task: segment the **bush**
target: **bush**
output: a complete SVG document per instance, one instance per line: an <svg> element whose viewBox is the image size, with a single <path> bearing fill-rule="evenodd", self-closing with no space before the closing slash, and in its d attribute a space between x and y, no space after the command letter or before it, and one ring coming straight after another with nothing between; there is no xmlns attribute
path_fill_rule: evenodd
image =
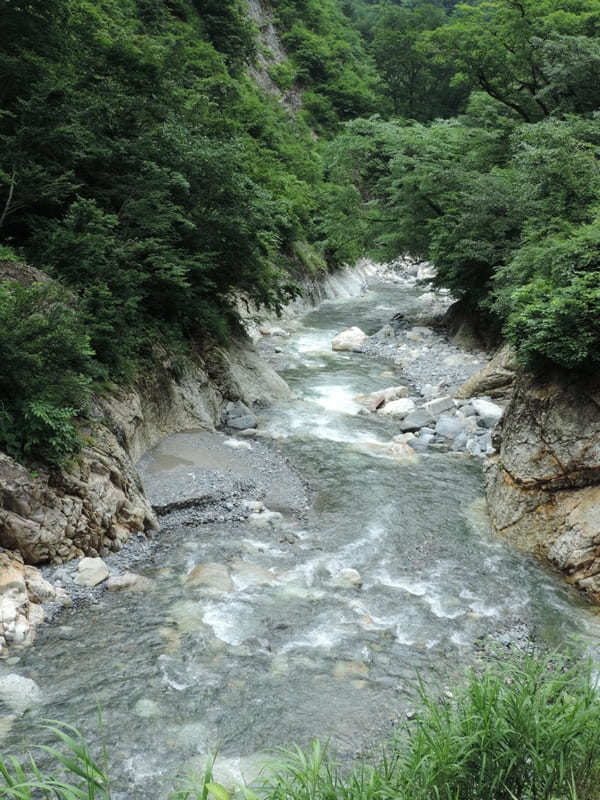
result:
<svg viewBox="0 0 600 800"><path fill-rule="evenodd" d="M397 800L597 800L600 781L600 703L589 665L572 665L559 658L538 659L524 655L515 660L491 664L480 674L473 672L465 689L457 693L456 700L436 699L421 687L422 710L403 736L394 741L376 766L363 766L349 776L344 776L327 759L323 748L316 743L307 755L297 749L286 753L283 763L266 782L260 795L277 800L370 800L386 798Z"/></svg>
<svg viewBox="0 0 600 800"><path fill-rule="evenodd" d="M27 288L15 283L0 284L0 365L0 448L19 460L44 462L54 465L60 464L79 449L81 441L74 418L84 410L95 370L92 351L80 317L69 294L55 283L37 284Z"/></svg>
<svg viewBox="0 0 600 800"><path fill-rule="evenodd" d="M600 304L600 272L574 276L566 286L556 287L546 280L537 279L516 290L512 295L513 309L506 326L507 339L517 348L518 356L524 365L534 371L539 371L553 364L567 370L576 372L595 371L600 365L600 320L597 315Z"/></svg>

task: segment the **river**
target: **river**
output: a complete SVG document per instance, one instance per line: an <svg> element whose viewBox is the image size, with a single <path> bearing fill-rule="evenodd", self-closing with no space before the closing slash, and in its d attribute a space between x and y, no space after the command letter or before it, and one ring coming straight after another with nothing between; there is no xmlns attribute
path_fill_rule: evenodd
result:
<svg viewBox="0 0 600 800"><path fill-rule="evenodd" d="M363 414L352 397L407 380L400 367L380 358L331 351L331 339L346 326L358 325L371 335L396 311L411 312L420 290L374 282L367 294L324 303L292 324L290 338L278 340L279 358L295 399L261 412L261 431L310 485L308 509L274 501L269 506L283 515L274 524L226 523L172 526L150 562L140 570L153 581L151 590L143 594L103 593L98 601L70 611L42 631L36 646L1 668L36 680L44 701L13 722L9 740L14 752L45 737L35 726L45 717L77 724L96 747L98 743L97 704L102 707L104 737L113 767L115 798L164 798L174 776L201 770L208 755L218 750L217 777L253 777L267 753L281 745L329 739L336 756L348 763L390 730L415 703L415 678L443 690L459 680L468 666L481 660L494 642L502 647L532 639L562 649L574 637L592 649L600 642L598 614L534 559L514 551L490 533L483 494L481 460L461 454L436 449L402 461L383 456L377 446L397 433L394 421ZM185 457L186 446L206 467L205 434L187 434L163 443L147 461L148 475L194 466L194 457ZM232 586L206 592L183 583L196 563L222 563L232 570ZM339 571L350 568L360 572L362 587L339 585ZM239 449L261 449L250 440Z"/></svg>

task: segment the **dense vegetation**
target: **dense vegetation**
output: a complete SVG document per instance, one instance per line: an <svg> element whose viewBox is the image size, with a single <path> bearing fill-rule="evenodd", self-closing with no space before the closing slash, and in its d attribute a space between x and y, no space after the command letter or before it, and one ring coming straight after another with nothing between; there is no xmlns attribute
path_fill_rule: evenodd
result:
<svg viewBox="0 0 600 800"><path fill-rule="evenodd" d="M406 252L436 262L439 281L514 344L523 363L533 369L559 368L577 374L595 371L600 360L600 220L599 146L600 142L600 8L596 0L395 0L272 0L273 13L288 59L267 52L242 0L0 0L0 259L27 260L59 281L64 290L4 288L0 294L0 362L0 447L20 458L58 463L78 448L75 419L85 408L87 395L104 380L128 380L161 346L184 351L188 344L226 338L236 327L234 293L276 309L297 290L293 280L299 269L325 269L369 253L387 257ZM251 81L249 71L261 50L275 84L301 98L295 115ZM63 360L53 365L54 348Z"/></svg>
<svg viewBox="0 0 600 800"><path fill-rule="evenodd" d="M329 150L328 167L331 179L347 187L327 213L325 226L332 249L345 256L368 250L394 256L403 251L432 260L438 268L438 284L449 287L470 311L486 316L489 324L501 328L527 368L544 371L554 367L572 373L588 373L599 368L600 232L600 7L595 0L475 0L457 5L449 16L432 2L384 6L371 27L374 50L396 118L372 117L351 122ZM352 242L342 231L354 231ZM442 86L441 101L434 88Z"/></svg>
<svg viewBox="0 0 600 800"><path fill-rule="evenodd" d="M318 153L307 122L292 118L273 97L263 94L245 74L259 46L243 0L100 0L1 0L0 100L0 259L27 260L60 281L69 291L54 294L51 319L17 317L35 309L40 289L4 289L0 298L0 363L0 447L21 458L34 456L56 463L78 446L72 419L84 407L89 382L130 377L143 359L150 359L158 341L174 347L178 342L228 336L236 322L230 296L234 292L276 309L296 290L289 274L306 248L296 244L309 237L321 177ZM17 356L29 328L55 326L29 343L20 362ZM59 375L63 368L77 373L64 392ZM64 360L53 362L54 345L62 352Z"/></svg>
<svg viewBox="0 0 600 800"><path fill-rule="evenodd" d="M436 699L421 690L421 708L416 718L385 748L384 755L372 765L365 763L349 775L339 770L317 742L307 754L298 749L284 753L277 765L260 785L235 792L247 800L442 800L598 800L600 781L600 702L589 664L574 666L563 658L523 656L490 664L479 674L473 673L454 699ZM27 767L14 760L0 760L0 796L28 800L34 797L109 800L111 795L107 754L96 760L81 736L73 728L52 724L50 728L66 748L49 750L60 771L52 775L38 767L33 757ZM230 788L213 781L210 764L203 776L185 781L169 796L175 800L231 800Z"/></svg>

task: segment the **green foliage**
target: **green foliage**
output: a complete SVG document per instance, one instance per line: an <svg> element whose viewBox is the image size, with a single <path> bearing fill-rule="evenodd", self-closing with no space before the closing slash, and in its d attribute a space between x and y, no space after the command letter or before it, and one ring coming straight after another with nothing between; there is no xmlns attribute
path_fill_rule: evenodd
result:
<svg viewBox="0 0 600 800"><path fill-rule="evenodd" d="M16 284L0 284L0 361L2 368L0 375L0 447L14 457L24 460L40 460L58 465L78 450L81 442L75 421L76 416L85 409L94 368L91 349L81 316L73 305L73 298L55 284L48 283L25 288Z"/></svg>
<svg viewBox="0 0 600 800"><path fill-rule="evenodd" d="M274 800L372 800L379 798L412 800L596 800L600 776L600 744L597 733L600 716L600 704L589 666L573 666L558 658L536 659L528 655L491 665L481 673L472 673L465 688L457 693L456 700L436 699L421 687L422 710L413 724L388 747L382 760L375 766L364 765L347 777L327 759L324 749L316 742L307 754L297 749L286 752L282 762L262 788L261 795Z"/></svg>
<svg viewBox="0 0 600 800"><path fill-rule="evenodd" d="M0 261L19 263L21 260L15 251L11 248L4 245L0 245Z"/></svg>
<svg viewBox="0 0 600 800"><path fill-rule="evenodd" d="M296 746L283 751L259 786L236 793L248 800L384 800L589 800L597 800L600 781L600 701L590 662L575 662L557 655L543 657L521 654L508 658L504 655L470 674L463 687L439 699L419 684L420 709L415 719L385 747L382 758L373 764L364 763L349 774L340 770L328 757L327 748L315 741L306 753ZM79 798L110 800L110 791L106 753L101 764L96 761L78 731L70 726L53 723L47 727L62 743L65 749L43 748L62 771L62 775L42 773L32 758L27 768L14 759L0 759L0 796L31 800L35 797L75 800ZM186 778L169 797L173 800L229 800L231 794L213 778L213 762L209 762L202 776Z"/></svg>
<svg viewBox="0 0 600 800"><path fill-rule="evenodd" d="M295 67L290 60L286 60L272 65L269 69L269 75L283 93L284 92L288 91L294 83L297 77L297 72Z"/></svg>
<svg viewBox="0 0 600 800"><path fill-rule="evenodd" d="M412 8L408 6L382 5L373 28L373 38L371 46L379 72L383 80L383 94L389 99L393 115L424 121L456 114L465 101L467 93L464 89L450 85L454 74L451 63L433 59L424 47L426 32L435 30L447 23L447 16L443 9L430 3L421 3Z"/></svg>
<svg viewBox="0 0 600 800"><path fill-rule="evenodd" d="M15 800L32 800L39 798L62 800L110 800L111 795L105 753L102 765L98 763L92 755L87 744L77 729L62 722L53 722L43 727L55 735L64 746L64 750L48 747L41 747L59 767L63 774L44 774L30 754L28 765L21 765L16 758L0 759L0 777L4 785L0 785L0 797L11 798Z"/></svg>
<svg viewBox="0 0 600 800"><path fill-rule="evenodd" d="M304 112L310 125L321 132L329 132L338 127L340 121L376 111L376 77L373 63L367 53L359 35L348 23L337 0L274 0L273 4L279 26L283 32L283 42L290 55L297 85L304 90L303 101Z"/></svg>
<svg viewBox="0 0 600 800"><path fill-rule="evenodd" d="M331 182L319 228L324 250L337 256L367 252L388 258L404 252L433 261L437 269L436 281L505 334L528 369L541 370L556 367L569 372L590 372L597 368L598 331L594 316L598 270L597 226L600 191L598 164L600 157L599 81L600 9L594 0L485 0L457 5L450 15L428 3L373 5L367 29L385 85L398 113L425 120L425 125L402 118L392 122L377 117L351 121L327 150L326 168ZM461 113L447 120L429 119L446 113L425 86L434 77L470 93ZM343 218L352 220L350 240L343 238Z"/></svg>

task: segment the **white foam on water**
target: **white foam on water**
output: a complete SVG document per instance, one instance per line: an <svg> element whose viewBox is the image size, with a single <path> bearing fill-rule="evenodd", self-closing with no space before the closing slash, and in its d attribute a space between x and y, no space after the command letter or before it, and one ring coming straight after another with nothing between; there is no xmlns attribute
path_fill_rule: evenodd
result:
<svg viewBox="0 0 600 800"><path fill-rule="evenodd" d="M294 342L295 348L299 354L309 353L331 353L331 341L336 335L335 331L323 330L309 330L301 334Z"/></svg>
<svg viewBox="0 0 600 800"><path fill-rule="evenodd" d="M288 642L281 647L280 654L284 654L293 650L306 648L311 649L320 649L328 651L339 645L346 637L346 633L343 629L343 620L338 620L332 619L327 622L315 626L309 630L303 635Z"/></svg>
<svg viewBox="0 0 600 800"><path fill-rule="evenodd" d="M257 633L248 628L248 606L238 603L232 603L224 607L216 605L209 606L203 615L202 619L205 624L211 627L215 636L222 641L233 646L241 645L246 640Z"/></svg>
<svg viewBox="0 0 600 800"><path fill-rule="evenodd" d="M315 391L318 396L314 401L319 405L332 412L355 415L360 411L361 406L353 400L354 392L347 387L340 385L327 385L315 387Z"/></svg>
<svg viewBox="0 0 600 800"><path fill-rule="evenodd" d="M466 614L468 610L463 606L457 607L457 600L451 597L444 597L439 595L425 596L426 601L429 605L432 612L436 617L443 619L455 619Z"/></svg>
<svg viewBox="0 0 600 800"><path fill-rule="evenodd" d="M472 611L477 614L484 617L497 617L501 616L500 609L496 606L488 604L481 600L470 602L469 606Z"/></svg>
<svg viewBox="0 0 600 800"><path fill-rule="evenodd" d="M380 572L377 576L378 583L388 588L403 590L414 596L423 597L433 590L433 585L425 582L399 578L393 578L386 572Z"/></svg>

